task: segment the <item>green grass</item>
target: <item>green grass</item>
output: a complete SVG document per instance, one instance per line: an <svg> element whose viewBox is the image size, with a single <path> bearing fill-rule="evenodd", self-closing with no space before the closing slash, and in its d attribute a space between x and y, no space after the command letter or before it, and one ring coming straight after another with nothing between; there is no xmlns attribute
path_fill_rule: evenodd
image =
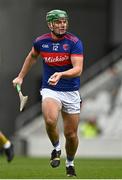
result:
<svg viewBox="0 0 122 180"><path fill-rule="evenodd" d="M55 169L50 167L48 158L39 158L19 157L15 157L13 161L11 163L7 163L5 157L0 157L0 179L72 179L65 176L65 160L61 158L61 166ZM122 159L80 159L80 158L75 160L75 164L77 175L77 179L121 179L122 177Z"/></svg>

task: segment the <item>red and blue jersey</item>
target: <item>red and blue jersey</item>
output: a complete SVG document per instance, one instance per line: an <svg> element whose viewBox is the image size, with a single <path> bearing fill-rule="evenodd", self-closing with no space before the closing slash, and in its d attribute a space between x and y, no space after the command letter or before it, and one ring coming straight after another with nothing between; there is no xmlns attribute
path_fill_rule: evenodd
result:
<svg viewBox="0 0 122 180"><path fill-rule="evenodd" d="M48 80L52 74L53 74L56 72L60 72L68 70L72 68L73 67L71 61L71 56L75 55L76 56L83 56L83 46L81 41L74 35L70 33L68 33L62 38L56 41L54 39L53 40L50 32L39 37L33 42L33 46L35 50L39 53L43 60L43 71L42 88L46 88L58 91L74 91L79 89L80 85L80 77L68 78L61 78L57 84L56 85L56 86L49 85Z"/></svg>

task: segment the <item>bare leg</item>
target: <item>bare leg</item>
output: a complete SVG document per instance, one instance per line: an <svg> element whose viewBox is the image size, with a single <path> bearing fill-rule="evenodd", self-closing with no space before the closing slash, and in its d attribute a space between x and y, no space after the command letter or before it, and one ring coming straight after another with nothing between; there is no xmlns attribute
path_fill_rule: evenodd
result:
<svg viewBox="0 0 122 180"><path fill-rule="evenodd" d="M64 121L64 134L66 139L66 143L65 145L67 157L75 158L74 157L75 155L77 150L78 144L78 139L77 132L79 120L80 118L79 119L79 114L67 114L69 113L62 112L62 116Z"/></svg>
<svg viewBox="0 0 122 180"><path fill-rule="evenodd" d="M42 110L45 121L46 129L48 135L50 140L51 140L52 144L53 144L58 141L59 141L59 135L57 127L57 122L59 113L61 106L61 104L56 100L52 98L45 98L42 103Z"/></svg>
<svg viewBox="0 0 122 180"><path fill-rule="evenodd" d="M58 167L60 164L60 157L61 153L59 139L59 134L57 126L57 123L59 112L61 108L61 104L56 100L52 98L45 98L43 101L42 105L42 109L45 121L47 133L51 142L54 147L54 149L51 154L50 165L54 168ZM57 149L58 147L58 151Z"/></svg>

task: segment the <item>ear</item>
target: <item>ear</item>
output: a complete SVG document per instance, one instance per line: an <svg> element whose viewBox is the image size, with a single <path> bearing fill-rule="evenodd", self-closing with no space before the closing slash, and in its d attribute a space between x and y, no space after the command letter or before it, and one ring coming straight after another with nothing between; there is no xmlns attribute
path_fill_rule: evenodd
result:
<svg viewBox="0 0 122 180"><path fill-rule="evenodd" d="M53 26L51 22L49 23L48 24L48 28L52 31L53 30Z"/></svg>

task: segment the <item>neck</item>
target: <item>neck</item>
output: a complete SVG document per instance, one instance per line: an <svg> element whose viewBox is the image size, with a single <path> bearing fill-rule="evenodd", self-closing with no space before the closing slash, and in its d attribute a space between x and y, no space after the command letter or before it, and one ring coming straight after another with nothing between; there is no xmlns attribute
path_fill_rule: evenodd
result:
<svg viewBox="0 0 122 180"><path fill-rule="evenodd" d="M52 39L57 40L63 39L64 35L57 35L53 32L51 32Z"/></svg>

